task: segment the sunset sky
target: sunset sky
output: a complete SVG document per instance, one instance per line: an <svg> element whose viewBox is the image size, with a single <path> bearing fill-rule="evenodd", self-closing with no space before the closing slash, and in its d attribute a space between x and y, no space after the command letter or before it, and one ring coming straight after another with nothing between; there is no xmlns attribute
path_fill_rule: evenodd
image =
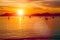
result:
<svg viewBox="0 0 60 40"><path fill-rule="evenodd" d="M4 12L2 13L9 11L7 12L11 12L15 11L15 12L20 9L23 9L27 11L27 13L35 13L39 12L37 13L50 12L55 13L56 12L60 12L60 0L0 0L0 11L1 9L0 13Z"/></svg>
<svg viewBox="0 0 60 40"><path fill-rule="evenodd" d="M4 17L2 17L0 16L0 38L2 37L2 38L5 38L5 37L8 38L8 37L21 37L22 38L22 37L30 37L30 36L34 36L35 37L35 36L40 36L40 35L43 35L44 36L44 35L50 36L50 34L52 34L52 31L54 34L59 34L60 35L60 17L55 17L53 20L52 17L41 17L41 18L40 17L32 17L32 18L26 17L26 16L15 16L13 17L12 16L8 18L8 17L6 17L4 16ZM24 15L24 14L32 14L32 13L44 13L44 12L49 12L49 13L60 13L60 0L0 0L0 15L4 13L9 12L9 13L18 13L18 15L20 14L20 15ZM45 18L48 18L48 20L45 20ZM5 33L6 30L6 33ZM10 19L9 18L10 18ZM22 30L23 30L23 31ZM22 31L22 32L21 31ZM55 32L56 31L56 32Z"/></svg>

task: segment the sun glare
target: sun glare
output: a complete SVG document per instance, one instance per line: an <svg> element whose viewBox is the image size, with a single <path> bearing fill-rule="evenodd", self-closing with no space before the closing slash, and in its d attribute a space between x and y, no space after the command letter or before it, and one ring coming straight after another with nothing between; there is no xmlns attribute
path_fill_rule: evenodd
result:
<svg viewBox="0 0 60 40"><path fill-rule="evenodd" d="M22 16L24 14L24 10L23 9L19 9L21 10L18 10L17 14L18 12L18 15Z"/></svg>

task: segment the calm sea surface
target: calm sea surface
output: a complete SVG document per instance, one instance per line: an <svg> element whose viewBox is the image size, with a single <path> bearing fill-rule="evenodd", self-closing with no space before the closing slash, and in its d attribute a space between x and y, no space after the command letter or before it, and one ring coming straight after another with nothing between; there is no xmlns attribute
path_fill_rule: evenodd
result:
<svg viewBox="0 0 60 40"><path fill-rule="evenodd" d="M40 17L42 18L37 17L33 17L31 18L24 16L26 17L17 17L13 16L15 17L10 17L10 19L7 18L9 17L0 17L0 38L23 38L34 37L47 36L45 37L54 36L58 35L56 36L60 35L60 17L56 17L53 19L50 17L48 17L48 20L45 20L45 17Z"/></svg>

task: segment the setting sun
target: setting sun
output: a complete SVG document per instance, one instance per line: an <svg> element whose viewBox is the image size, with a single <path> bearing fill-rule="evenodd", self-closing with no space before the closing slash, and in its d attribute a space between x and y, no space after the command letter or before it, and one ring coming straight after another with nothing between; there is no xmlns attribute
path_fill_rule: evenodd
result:
<svg viewBox="0 0 60 40"><path fill-rule="evenodd" d="M22 9L21 9L17 11L18 15L22 16L24 14L24 10Z"/></svg>

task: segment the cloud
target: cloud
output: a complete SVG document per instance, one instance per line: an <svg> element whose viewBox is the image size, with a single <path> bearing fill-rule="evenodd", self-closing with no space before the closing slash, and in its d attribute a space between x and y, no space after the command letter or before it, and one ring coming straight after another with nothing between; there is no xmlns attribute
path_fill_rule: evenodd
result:
<svg viewBox="0 0 60 40"><path fill-rule="evenodd" d="M2 5L6 6L4 5L15 5L13 4L19 5L19 3L23 3L24 4L28 3L28 5L36 7L34 6L42 6L55 8L60 8L60 0L0 0L0 7Z"/></svg>
<svg viewBox="0 0 60 40"><path fill-rule="evenodd" d="M56 8L60 8L60 0L31 0L29 1L33 3L31 4L37 4L34 6L38 6L36 5L41 6L49 7Z"/></svg>
<svg viewBox="0 0 60 40"><path fill-rule="evenodd" d="M27 0L30 1L32 5L39 6L39 7L42 6L55 8L60 8L60 0Z"/></svg>
<svg viewBox="0 0 60 40"><path fill-rule="evenodd" d="M45 2L41 2L43 6L50 7L56 8L60 8L60 1L43 1Z"/></svg>

